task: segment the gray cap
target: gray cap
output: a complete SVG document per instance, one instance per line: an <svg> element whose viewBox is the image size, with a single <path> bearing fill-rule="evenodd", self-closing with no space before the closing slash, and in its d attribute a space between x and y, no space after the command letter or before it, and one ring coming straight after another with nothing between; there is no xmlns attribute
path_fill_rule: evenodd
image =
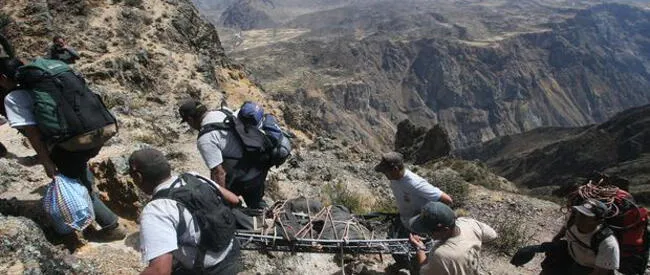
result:
<svg viewBox="0 0 650 275"><path fill-rule="evenodd" d="M440 202L429 202L423 206L420 214L414 217L409 220L409 226L413 232L420 233L429 233L442 228L452 228L455 224L456 217L455 214L451 208L445 204Z"/></svg>
<svg viewBox="0 0 650 275"><path fill-rule="evenodd" d="M377 172L382 172L387 171L394 168L398 168L403 166L403 158L402 154L395 152L387 152L389 153L384 153L382 156L381 162L375 166L374 170Z"/></svg>
<svg viewBox="0 0 650 275"><path fill-rule="evenodd" d="M603 218L608 211L607 206L602 202L595 199L588 199L581 205L573 206L573 210L574 209L584 215L590 217Z"/></svg>

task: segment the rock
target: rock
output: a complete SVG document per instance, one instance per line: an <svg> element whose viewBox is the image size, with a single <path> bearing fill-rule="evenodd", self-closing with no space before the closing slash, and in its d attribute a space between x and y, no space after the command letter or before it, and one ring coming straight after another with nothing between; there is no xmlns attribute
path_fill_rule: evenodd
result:
<svg viewBox="0 0 650 275"><path fill-rule="evenodd" d="M0 272L6 274L102 274L96 271L95 263L82 260L70 255L49 243L39 226L29 219L22 217L8 217L0 214L0 263L12 263L8 268L5 264L0 268Z"/></svg>
<svg viewBox="0 0 650 275"><path fill-rule="evenodd" d="M427 130L425 127L417 127L408 119L399 123L397 132L395 138L395 150L403 154L406 160L412 161L416 164L423 164L429 161L449 155L451 148L449 137L445 130L438 124Z"/></svg>
<svg viewBox="0 0 650 275"><path fill-rule="evenodd" d="M248 30L258 28L270 28L276 25L270 17L262 11L259 10L252 6L253 1L237 1L224 11L221 16L223 25L229 27L244 30Z"/></svg>
<svg viewBox="0 0 650 275"><path fill-rule="evenodd" d="M144 206L147 200L147 196L131 182L130 178L125 174L128 170L128 166L125 158L116 158L107 160L97 163L91 163L91 168L94 174L97 179L96 184L99 191L104 192L107 196L104 200L107 206L121 217L133 220L137 220L139 216L142 206Z"/></svg>

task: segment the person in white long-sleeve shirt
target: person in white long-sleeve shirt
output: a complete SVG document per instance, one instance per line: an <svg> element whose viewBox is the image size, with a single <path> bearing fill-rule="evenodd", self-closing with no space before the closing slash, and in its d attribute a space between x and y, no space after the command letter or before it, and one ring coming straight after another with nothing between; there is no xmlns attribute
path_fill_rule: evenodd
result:
<svg viewBox="0 0 650 275"><path fill-rule="evenodd" d="M432 185L426 180L409 170L405 168L402 154L395 152L389 152L382 155L381 162L375 166L375 171L382 173L390 180L390 186L395 198L399 214L399 221L395 220L388 236L395 238L408 238L411 231L408 221L413 217L419 214L423 206L430 202L440 202L449 205L453 204L453 199L447 194L438 188ZM393 255L397 268L408 267L408 258L403 255Z"/></svg>

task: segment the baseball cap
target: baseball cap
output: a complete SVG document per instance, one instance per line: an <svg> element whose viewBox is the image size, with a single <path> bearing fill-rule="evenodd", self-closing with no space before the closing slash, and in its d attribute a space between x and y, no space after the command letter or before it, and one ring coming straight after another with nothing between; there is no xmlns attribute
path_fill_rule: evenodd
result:
<svg viewBox="0 0 650 275"><path fill-rule="evenodd" d="M608 211L608 209L606 205L602 202L595 199L587 199L582 205L574 206L572 208L576 210L582 214L589 217L603 218Z"/></svg>
<svg viewBox="0 0 650 275"><path fill-rule="evenodd" d="M374 170L377 172L383 172L394 168L403 166L403 158L402 154L395 152L389 152L383 154L380 163L375 166Z"/></svg>
<svg viewBox="0 0 650 275"><path fill-rule="evenodd" d="M264 111L262 107L257 104L253 102L247 101L240 108L238 112L238 118L243 121L250 122L250 124L259 125L264 115Z"/></svg>
<svg viewBox="0 0 650 275"><path fill-rule="evenodd" d="M182 102L178 110L181 117L181 123L186 122L186 118L190 117L194 117L197 113L202 112L204 112L208 109L202 103L194 99L189 99Z"/></svg>
<svg viewBox="0 0 650 275"><path fill-rule="evenodd" d="M445 204L440 202L429 202L423 206L420 214L414 217L409 220L409 226L413 232L420 233L429 233L441 228L450 228L454 226L456 218L455 214L451 208Z"/></svg>

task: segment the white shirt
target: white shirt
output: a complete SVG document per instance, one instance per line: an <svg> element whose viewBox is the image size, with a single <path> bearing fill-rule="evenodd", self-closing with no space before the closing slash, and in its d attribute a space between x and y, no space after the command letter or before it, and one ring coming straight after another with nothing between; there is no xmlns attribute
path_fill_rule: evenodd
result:
<svg viewBox="0 0 650 275"><path fill-rule="evenodd" d="M438 188L431 185L426 180L407 169L406 169L403 177L398 180L391 180L390 185L394 195L399 212L401 221L406 228L409 228L408 223L409 219L421 213L421 208L427 203L433 201L439 201L443 192Z"/></svg>
<svg viewBox="0 0 650 275"><path fill-rule="evenodd" d="M148 203L143 210L140 219L141 230L140 235L141 252L143 261L147 263L156 258L167 253L172 253L175 260L181 264L186 268L191 269L197 252L196 246L198 245L200 238L200 233L199 229L194 222L190 212L186 208L183 213L186 226L185 232L181 236L181 241L178 243L176 229L180 220L176 201L169 199L157 199ZM219 251L207 251L205 256L204 265L206 267L214 266L222 261L232 249L233 245L233 239L225 250ZM161 190L169 188L179 177L174 176L167 181L157 186L154 190L154 194ZM220 188L215 182L207 180L208 183ZM181 186L186 183L182 182L176 186ZM182 247L177 247L180 242Z"/></svg>
<svg viewBox="0 0 650 275"><path fill-rule="evenodd" d="M597 227L594 231L587 233L582 233L576 228L578 227L574 225L570 227L566 238L568 242L569 253L575 262L583 266L592 268L599 267L608 270L616 270L619 268L620 254L618 241L613 235L608 237L599 244L597 255L591 248L582 246L579 242L590 247L592 237L601 227Z"/></svg>
<svg viewBox="0 0 650 275"><path fill-rule="evenodd" d="M224 158L230 158L237 159L243 157L243 151L241 143L235 133L228 130L217 130L206 133L197 139L197 147L206 165L210 169L212 169L223 163ZM222 122L227 118L225 113L218 111L211 111L206 114L201 123L202 127L208 124ZM257 168L251 168L246 175L238 180L246 180L251 179L259 175L262 171Z"/></svg>
<svg viewBox="0 0 650 275"><path fill-rule="evenodd" d="M25 90L16 90L11 92L5 97L4 101L5 107L7 114L7 119L11 127L14 128L25 126L37 125L37 123L34 114L34 100L29 91Z"/></svg>

